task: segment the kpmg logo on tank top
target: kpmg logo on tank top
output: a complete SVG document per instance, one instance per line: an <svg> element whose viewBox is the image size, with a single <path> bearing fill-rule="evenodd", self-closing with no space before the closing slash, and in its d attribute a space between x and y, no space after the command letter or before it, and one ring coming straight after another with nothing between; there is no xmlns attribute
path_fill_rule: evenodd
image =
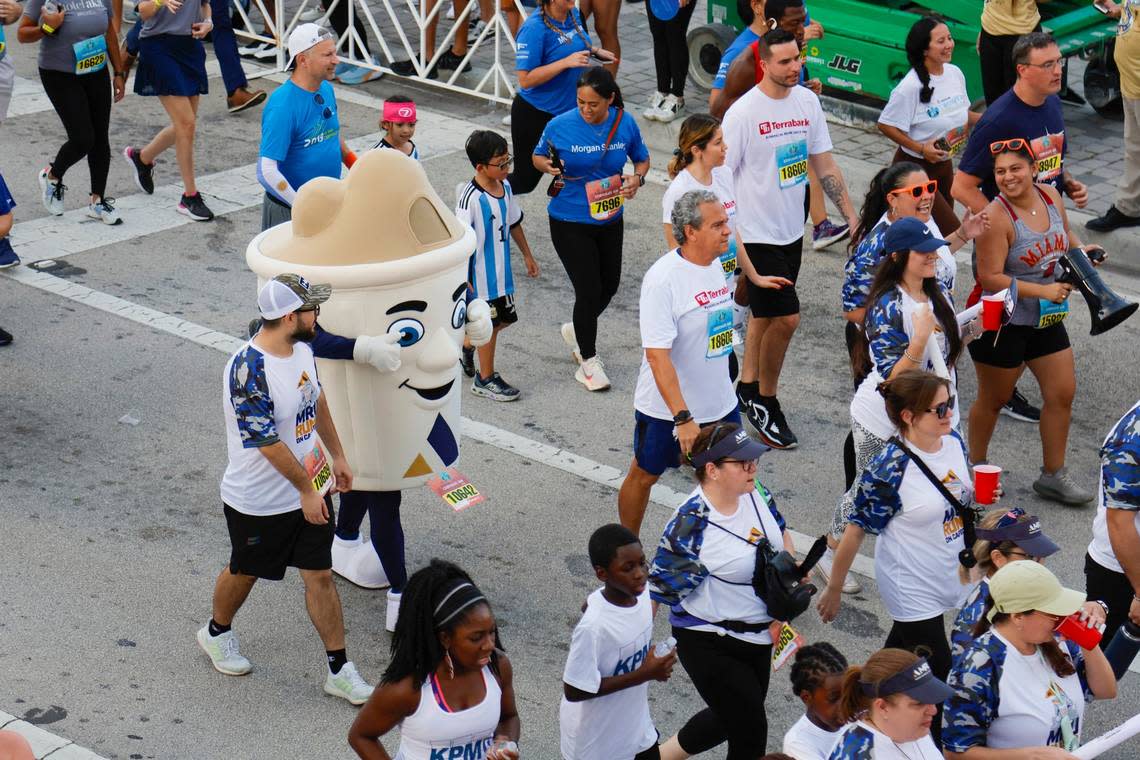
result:
<svg viewBox="0 0 1140 760"><path fill-rule="evenodd" d="M766 121L760 122L758 126L760 134L764 136L771 134L772 132L791 129L808 128L810 125L810 119L793 119L785 121Z"/></svg>
<svg viewBox="0 0 1140 760"><path fill-rule="evenodd" d="M429 760L483 760L486 756L486 752L492 746L493 736L474 738L469 740L461 739L456 743L449 743L444 747L431 747Z"/></svg>

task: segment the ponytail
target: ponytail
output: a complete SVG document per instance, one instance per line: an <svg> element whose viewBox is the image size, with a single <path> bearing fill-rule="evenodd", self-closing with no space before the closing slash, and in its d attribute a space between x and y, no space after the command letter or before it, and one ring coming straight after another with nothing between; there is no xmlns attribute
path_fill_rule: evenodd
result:
<svg viewBox="0 0 1140 760"><path fill-rule="evenodd" d="M925 104L931 101L934 89L930 84L930 75L925 63L925 56L930 43L930 37L934 28L945 23L941 18L935 15L928 15L922 17L912 25L906 37L905 46L907 60L922 85L919 98L921 103Z"/></svg>
<svg viewBox="0 0 1140 760"><path fill-rule="evenodd" d="M862 684L877 686L894 675L914 665L920 658L912 652L896 648L885 648L879 650L871 656L863 666L851 666L844 672L838 710L840 719L845 723L853 722L869 711L875 698L863 693ZM890 701L892 696L881 697Z"/></svg>
<svg viewBox="0 0 1140 760"><path fill-rule="evenodd" d="M678 138L678 147L673 150L673 157L668 166L668 176L672 179L695 160L692 150L698 148L703 151L714 137L721 124L720 120L706 112L689 116L682 123Z"/></svg>
<svg viewBox="0 0 1140 760"><path fill-rule="evenodd" d="M612 106L619 109L624 109L624 103L620 89L613 75L604 66L594 66L585 70L578 78L576 87L580 88L586 86L590 87L600 96L607 99L613 95Z"/></svg>

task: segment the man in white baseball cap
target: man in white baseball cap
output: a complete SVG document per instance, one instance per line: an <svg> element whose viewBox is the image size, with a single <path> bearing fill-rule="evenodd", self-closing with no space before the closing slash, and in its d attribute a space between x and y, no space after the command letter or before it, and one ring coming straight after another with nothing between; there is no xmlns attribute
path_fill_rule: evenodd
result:
<svg viewBox="0 0 1140 760"><path fill-rule="evenodd" d="M327 652L323 691L360 706L373 692L347 657L342 607L331 573L334 520L331 493L350 491L353 478L318 379L312 351L306 341L312 339L320 306L332 295L329 285L312 285L297 274L281 274L264 284L258 295L258 306L264 322L256 335L229 359L222 380L228 463L219 488L231 544L230 560L215 582L210 621L197 632L197 640L217 671L234 676L247 674L253 666L241 653L231 624L258 579L282 580L288 567L296 567L304 584L307 610Z"/></svg>
<svg viewBox="0 0 1140 760"><path fill-rule="evenodd" d="M297 25L289 36L287 70L291 69L290 78L270 95L262 115L262 134L259 152L258 178L266 193L263 203L262 230L290 220L293 202L297 192L304 183L316 177L325 176L340 179L341 165L350 166L355 158L340 135L340 125L334 92L331 84L337 64L336 39L331 32L313 23Z"/></svg>

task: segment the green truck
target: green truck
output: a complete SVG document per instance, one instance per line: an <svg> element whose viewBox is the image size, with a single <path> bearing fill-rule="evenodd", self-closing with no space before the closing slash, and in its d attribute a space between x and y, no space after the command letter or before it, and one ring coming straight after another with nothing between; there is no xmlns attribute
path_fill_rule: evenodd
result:
<svg viewBox="0 0 1140 760"><path fill-rule="evenodd" d="M956 44L953 62L963 70L972 100L979 101L982 95L980 64L975 47L984 0L806 0L811 19L820 21L826 31L824 39L807 41L806 62L813 77L819 78L831 93L882 103L909 68L904 47L907 32L919 16L934 11L946 19ZM1043 29L1054 34L1066 59L1075 55L1089 60L1084 81L1086 98L1097 111L1111 112L1120 100L1109 48L1115 34L1115 23L1098 11L1089 0L1051 0L1040 5ZM743 27L734 0L708 0L707 25L689 31L690 75L699 86L710 87L722 53Z"/></svg>

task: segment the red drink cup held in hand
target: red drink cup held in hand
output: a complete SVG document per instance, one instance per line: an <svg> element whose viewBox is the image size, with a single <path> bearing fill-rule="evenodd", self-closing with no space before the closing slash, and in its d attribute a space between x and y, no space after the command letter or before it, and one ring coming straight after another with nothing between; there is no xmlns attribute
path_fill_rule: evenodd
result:
<svg viewBox="0 0 1140 760"><path fill-rule="evenodd" d="M989 505L995 502L995 492L998 485L1002 468L994 465L984 464L973 466L974 478L975 501L980 504Z"/></svg>
<svg viewBox="0 0 1140 760"><path fill-rule="evenodd" d="M990 295L982 296L982 326L984 331L995 331L1001 328L1004 305L1004 295Z"/></svg>
<svg viewBox="0 0 1140 760"><path fill-rule="evenodd" d="M1090 650L1098 645L1103 635L1103 626L1099 625L1090 626L1081 620L1080 611L1063 619L1055 630L1065 638L1077 644L1084 650Z"/></svg>

